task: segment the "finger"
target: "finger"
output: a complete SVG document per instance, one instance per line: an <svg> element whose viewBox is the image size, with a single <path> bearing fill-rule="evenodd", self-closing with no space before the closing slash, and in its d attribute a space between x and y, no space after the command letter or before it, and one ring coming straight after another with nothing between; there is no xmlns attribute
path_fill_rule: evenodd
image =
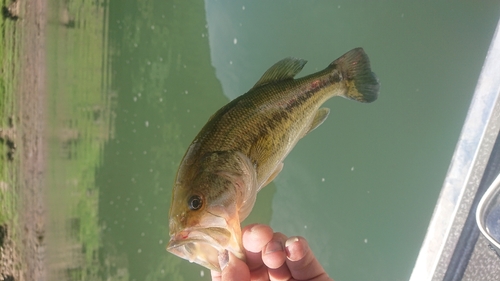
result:
<svg viewBox="0 0 500 281"><path fill-rule="evenodd" d="M291 274L286 264L286 254L284 246L287 238L284 234L278 232L274 234L272 240L265 246L262 252L262 259L264 263L268 268L268 275L271 281L278 280L288 280L291 278Z"/></svg>
<svg viewBox="0 0 500 281"><path fill-rule="evenodd" d="M241 260L236 257L230 252L228 252L229 260L227 264L222 271L223 272L211 271L212 281L250 281L250 272L245 262Z"/></svg>
<svg viewBox="0 0 500 281"><path fill-rule="evenodd" d="M242 239L245 250L255 253L261 252L263 248L273 237L273 230L269 226L261 224L252 224L243 228L242 233Z"/></svg>
<svg viewBox="0 0 500 281"><path fill-rule="evenodd" d="M273 234L272 240L267 243L264 248L262 252L262 260L267 267L272 269L276 269L282 266L285 262L287 257L284 246L285 246L285 242L287 238L284 234L278 232Z"/></svg>
<svg viewBox="0 0 500 281"><path fill-rule="evenodd" d="M301 237L290 237L285 243L287 258L286 263L294 280L312 280L316 281L331 280L326 273L323 268L314 255L305 239Z"/></svg>
<svg viewBox="0 0 500 281"><path fill-rule="evenodd" d="M248 267L249 267L251 271L256 269L262 267L263 263L262 261L261 252L265 245L272 239L273 235L273 231L269 226L260 224L255 224L247 226L243 229L242 233L242 238L243 246L245 249Z"/></svg>
<svg viewBox="0 0 500 281"><path fill-rule="evenodd" d="M272 239L273 235L273 230L269 226L260 224L253 224L247 226L243 228L242 233L242 237L243 247L245 248L246 260L248 267L250 271L252 280L263 280L268 279L268 275L267 268L264 264L262 260L262 256L261 252L265 245Z"/></svg>
<svg viewBox="0 0 500 281"><path fill-rule="evenodd" d="M212 281L222 281L222 276L221 272L215 271L216 270L211 270L211 275Z"/></svg>

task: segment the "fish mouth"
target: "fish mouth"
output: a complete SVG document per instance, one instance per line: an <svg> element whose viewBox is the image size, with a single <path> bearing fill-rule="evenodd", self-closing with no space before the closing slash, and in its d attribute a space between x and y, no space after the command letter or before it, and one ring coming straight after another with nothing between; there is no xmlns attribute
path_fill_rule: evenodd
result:
<svg viewBox="0 0 500 281"><path fill-rule="evenodd" d="M167 251L191 262L197 263L212 270L221 272L221 267L219 263L219 255L224 254L229 251L239 258L244 260L244 255L241 249L241 242L230 231L225 228L215 227L210 227L208 228L197 228L185 229L175 234L171 235L171 238L167 246Z"/></svg>

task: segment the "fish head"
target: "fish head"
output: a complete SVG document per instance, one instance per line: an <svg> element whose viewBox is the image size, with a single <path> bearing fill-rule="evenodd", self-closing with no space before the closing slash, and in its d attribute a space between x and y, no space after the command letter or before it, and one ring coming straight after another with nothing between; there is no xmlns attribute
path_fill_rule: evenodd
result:
<svg viewBox="0 0 500 281"><path fill-rule="evenodd" d="M255 187L255 169L245 163L237 163L242 158L231 156L235 166L228 167L220 158L229 156L218 153L218 155L211 155L209 161L201 161L209 165L193 165L189 167L185 167L181 164L173 191L172 202L169 215L169 230L170 240L167 246L167 251L187 260L197 263L212 270L221 271L219 260L219 255L225 255L230 252L244 261L245 257L241 241L241 231L240 222L246 216L253 205L256 191L251 194ZM187 168L196 168L199 172L181 171Z"/></svg>
<svg viewBox="0 0 500 281"><path fill-rule="evenodd" d="M236 202L229 200L223 205L218 202L211 201L210 195L197 191L192 192L180 192L174 195L175 200L172 205L170 213L169 232L170 240L166 250L180 257L199 264L213 270L220 270L218 257L220 253L224 253L226 250L231 252L240 258L244 258L241 242L241 234L240 223L236 207ZM182 191L187 191L183 188L178 189Z"/></svg>

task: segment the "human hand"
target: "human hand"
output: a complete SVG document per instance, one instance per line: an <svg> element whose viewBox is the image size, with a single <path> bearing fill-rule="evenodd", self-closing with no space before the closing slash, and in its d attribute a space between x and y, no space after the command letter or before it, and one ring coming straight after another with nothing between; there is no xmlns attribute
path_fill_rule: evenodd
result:
<svg viewBox="0 0 500 281"><path fill-rule="evenodd" d="M242 229L242 241L246 256L246 263L229 252L229 260L226 265L222 264L222 272L212 271L212 281L237 281L272 280L322 281L333 281L326 273L312 252L306 240L301 237L287 237L283 234L278 232L274 233L270 226L259 224L251 224Z"/></svg>

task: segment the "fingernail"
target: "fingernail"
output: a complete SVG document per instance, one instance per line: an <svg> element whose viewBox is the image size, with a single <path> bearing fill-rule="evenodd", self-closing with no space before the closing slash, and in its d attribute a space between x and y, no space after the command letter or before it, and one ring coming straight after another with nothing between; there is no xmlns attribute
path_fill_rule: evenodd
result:
<svg viewBox="0 0 500 281"><path fill-rule="evenodd" d="M219 252L218 258L219 262L219 266L220 266L222 272L225 268L226 268L229 262L229 254L227 250L222 251L224 252Z"/></svg>
<svg viewBox="0 0 500 281"><path fill-rule="evenodd" d="M267 245L265 250L265 254L268 254L273 253L279 251L283 251L283 244L278 241L270 241Z"/></svg>
<svg viewBox="0 0 500 281"><path fill-rule="evenodd" d="M292 245L294 243L299 241L299 238L297 237L292 237L288 239L287 239L285 243L285 249L287 257L291 258L291 254L288 247Z"/></svg>
<svg viewBox="0 0 500 281"><path fill-rule="evenodd" d="M288 247L295 242L298 242L299 240L299 238L297 237L292 237L288 239L287 239L285 243L285 247Z"/></svg>

